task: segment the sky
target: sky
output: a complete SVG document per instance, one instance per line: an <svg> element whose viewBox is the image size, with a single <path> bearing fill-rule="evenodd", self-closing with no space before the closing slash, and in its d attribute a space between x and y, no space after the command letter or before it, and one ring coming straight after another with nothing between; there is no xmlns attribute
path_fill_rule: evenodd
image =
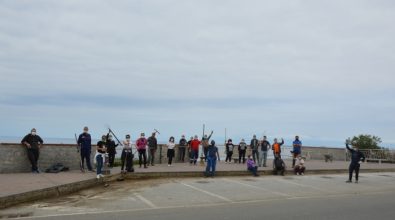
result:
<svg viewBox="0 0 395 220"><path fill-rule="evenodd" d="M87 125L93 137L100 137L109 126L121 137L129 133L136 139L141 132L150 133L155 128L161 132L159 139L164 141L173 136L202 134L202 124L206 125L206 132L213 129L216 142L223 142L226 136L238 141L242 138L249 140L253 135L283 138L289 141L298 134L306 146L342 146L346 138L361 134L372 134L382 138L384 146L395 146L395 24L395 2L354 0L344 1L291 0L287 1L177 0L106 1L76 0L42 1L0 0L0 136L20 137L28 133L33 126L43 138L72 138Z"/></svg>

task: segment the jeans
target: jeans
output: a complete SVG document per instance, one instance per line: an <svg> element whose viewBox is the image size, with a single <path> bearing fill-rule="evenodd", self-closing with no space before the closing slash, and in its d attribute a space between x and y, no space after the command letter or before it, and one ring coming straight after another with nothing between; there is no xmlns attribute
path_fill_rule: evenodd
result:
<svg viewBox="0 0 395 220"><path fill-rule="evenodd" d="M32 167L32 171L36 171L38 170L38 166L37 163L38 165L39 153L39 149L37 148L28 148L27 151L28 158L30 162Z"/></svg>
<svg viewBox="0 0 395 220"><path fill-rule="evenodd" d="M253 173L254 176L258 176L257 172L258 168L257 166L253 167L248 167L248 170Z"/></svg>
<svg viewBox="0 0 395 220"><path fill-rule="evenodd" d="M252 150L252 154L254 162L257 163L258 160L259 162L259 154L257 150Z"/></svg>
<svg viewBox="0 0 395 220"><path fill-rule="evenodd" d="M97 170L97 175L102 174L103 160L103 156L101 155L97 155L96 158L97 165L97 169L96 172Z"/></svg>
<svg viewBox="0 0 395 220"><path fill-rule="evenodd" d="M206 172L206 176L210 176L209 175L213 176L215 175L216 163L217 158L215 157L208 157L207 160Z"/></svg>
<svg viewBox="0 0 395 220"><path fill-rule="evenodd" d="M260 152L259 162L259 166L265 166L266 168L267 155L267 151L260 151L259 154Z"/></svg>

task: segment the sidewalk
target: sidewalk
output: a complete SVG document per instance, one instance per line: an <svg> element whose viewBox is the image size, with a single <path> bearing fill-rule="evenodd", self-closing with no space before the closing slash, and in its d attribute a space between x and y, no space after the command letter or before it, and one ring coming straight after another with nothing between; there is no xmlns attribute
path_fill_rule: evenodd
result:
<svg viewBox="0 0 395 220"><path fill-rule="evenodd" d="M79 171L70 171L56 174L41 173L39 174L23 173L7 174L0 174L0 208L2 208L23 202L46 198L53 196L57 196L79 191L79 190L93 187L104 182L95 180L96 174L91 172L83 173ZM198 163L196 166L185 163L177 163L170 167L165 164L158 164L154 166L150 166L146 169L135 166L135 173L128 174L125 178L132 179L136 178L179 177L202 177L205 167ZM326 163L323 161L306 161L306 174L316 174L339 173L347 172L348 168L349 162L339 161L335 161L332 163ZM225 175L250 175L246 170L246 164L226 164L220 161L217 165L218 176ZM362 163L361 168L361 172L395 172L395 164ZM112 181L119 177L120 168L116 167L111 170L111 174L106 179L106 181ZM265 171L265 175L269 175L273 167L269 166L264 168L259 168L260 171ZM292 160L285 160L287 166L287 170L291 171ZM269 160L267 164L271 165L273 161Z"/></svg>

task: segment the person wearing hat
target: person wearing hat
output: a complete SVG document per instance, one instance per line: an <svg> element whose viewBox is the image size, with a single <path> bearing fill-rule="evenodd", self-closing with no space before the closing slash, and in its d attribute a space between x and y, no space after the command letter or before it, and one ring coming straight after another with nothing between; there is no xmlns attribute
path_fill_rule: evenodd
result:
<svg viewBox="0 0 395 220"><path fill-rule="evenodd" d="M29 160L31 164L31 169L32 173L40 173L39 169L38 168L38 162L40 151L41 145L42 147L43 142L42 138L38 135L37 136L36 129L32 128L30 133L28 134L23 138L21 142L27 149L27 155Z"/></svg>
<svg viewBox="0 0 395 220"><path fill-rule="evenodd" d="M231 163L232 155L233 155L234 145L232 142L232 139L228 139L228 140L225 147L226 147L226 156L225 163L228 163L228 160L230 164Z"/></svg>
<svg viewBox="0 0 395 220"><path fill-rule="evenodd" d="M132 142L130 138L131 137L128 133L125 137L125 139L123 142L123 148L121 156L121 173L132 172L134 172L133 165L133 160L134 156L132 150ZM126 163L126 170L124 169L125 165L125 161Z"/></svg>
<svg viewBox="0 0 395 220"><path fill-rule="evenodd" d="M220 161L219 152L218 154L218 149L215 144L215 142L213 139L207 149L207 164L205 174L206 177L210 177L208 176L214 177L215 175L216 166L217 158L219 162Z"/></svg>
<svg viewBox="0 0 395 220"><path fill-rule="evenodd" d="M136 142L136 146L139 156L139 164L141 169L142 165L143 164L144 164L144 168L147 168L147 159L146 150L148 142L146 138L144 133L141 133L140 137Z"/></svg>
<svg viewBox="0 0 395 220"><path fill-rule="evenodd" d="M89 171L93 171L90 159L91 155L91 135L87 132L89 132L89 128L88 127L84 127L83 132L84 133L80 134L78 139L77 142L80 147L81 165L81 170L83 171L85 170L84 165L84 161L86 161L86 164Z"/></svg>
<svg viewBox="0 0 395 220"><path fill-rule="evenodd" d="M111 169L113 167L115 158L116 151L116 147L118 146L112 138L113 138L111 134L109 133L108 132L107 137L106 145L108 156L108 165Z"/></svg>
<svg viewBox="0 0 395 220"><path fill-rule="evenodd" d="M246 160L245 156L246 154L247 144L246 144L244 139L241 139L241 143L240 141L238 148L239 154L239 163L243 162L242 163L244 164Z"/></svg>
<svg viewBox="0 0 395 220"><path fill-rule="evenodd" d="M186 149L188 145L188 143L185 137L185 135L182 135L180 140L179 143L179 147L178 145L179 151L179 161L184 162Z"/></svg>
<svg viewBox="0 0 395 220"><path fill-rule="evenodd" d="M149 147L148 156L148 164L151 164L151 166L154 166L155 159L155 155L158 147L157 140L155 136L156 136L156 132L152 133L151 137L149 137L147 141L148 141L148 149Z"/></svg>
<svg viewBox="0 0 395 220"><path fill-rule="evenodd" d="M256 139L256 135L253 135L253 138L250 143L250 147L252 151L252 156L255 163L257 163L259 160L259 155L258 150L259 142L257 138Z"/></svg>

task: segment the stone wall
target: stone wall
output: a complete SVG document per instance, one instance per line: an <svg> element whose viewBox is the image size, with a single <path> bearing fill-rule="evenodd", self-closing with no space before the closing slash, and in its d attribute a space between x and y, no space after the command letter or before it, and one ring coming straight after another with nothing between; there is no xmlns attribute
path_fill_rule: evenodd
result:
<svg viewBox="0 0 395 220"><path fill-rule="evenodd" d="M39 166L42 171L56 163L61 163L73 170L79 170L79 155L76 149L76 145L68 144L44 144L40 152ZM14 144L0 143L0 173L30 172L31 167L27 157L26 148L20 144ZM346 158L345 149L339 148L309 147L303 147L303 156L307 156L307 159L318 160L324 160L324 155L328 154L332 155L334 160L339 160L344 161ZM155 162L157 163L161 162L165 164L167 163L167 147L164 145L159 145L155 158ZM175 157L174 162L179 162L178 157L179 155L177 146L175 149ZM95 147L93 147L91 156L92 166L93 164L93 158L95 151ZM188 161L188 153L186 153L185 161ZM136 152L135 160L138 160L138 155ZM223 151L219 153L223 156ZM234 156L237 155L237 151L236 151ZM199 152L201 155L202 151Z"/></svg>

